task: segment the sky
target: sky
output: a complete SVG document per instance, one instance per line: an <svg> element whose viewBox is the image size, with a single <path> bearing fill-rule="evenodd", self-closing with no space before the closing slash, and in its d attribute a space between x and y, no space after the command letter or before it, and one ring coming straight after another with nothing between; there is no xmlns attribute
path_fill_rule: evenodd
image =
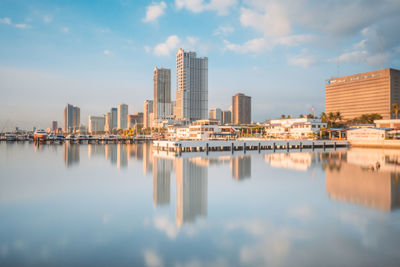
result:
<svg viewBox="0 0 400 267"><path fill-rule="evenodd" d="M64 106L69 103L81 108L81 123L87 125L88 115L102 115L121 103L129 104L129 113L143 112L143 101L153 98L153 71L156 66L171 69L173 99L176 91L176 63L175 54L178 48L194 51L201 57L208 57L209 95L209 108L229 109L233 95L240 92L252 97L252 120L259 122L278 117L282 114L294 116L310 113L312 107L318 115L325 110L325 80L334 77L365 72L388 67L400 69L400 0L296 0L190 0L160 1L128 0L58 1L0 0L0 132L17 126L26 129L34 127L48 128L55 119L62 127Z"/></svg>

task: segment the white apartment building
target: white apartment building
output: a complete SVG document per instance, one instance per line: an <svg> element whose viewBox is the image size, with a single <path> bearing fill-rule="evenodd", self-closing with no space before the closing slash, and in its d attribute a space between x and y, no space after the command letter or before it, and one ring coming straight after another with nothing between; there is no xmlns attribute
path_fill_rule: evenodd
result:
<svg viewBox="0 0 400 267"><path fill-rule="evenodd" d="M89 126L88 128L88 132L91 133L95 132L104 131L105 125L105 117L103 116L89 116L88 121Z"/></svg>
<svg viewBox="0 0 400 267"><path fill-rule="evenodd" d="M265 132L268 137L281 138L294 138L298 139L313 138L314 134L318 134L322 128L327 127L327 123L323 123L320 119L302 118L295 118L291 119L282 119L272 120L265 125Z"/></svg>
<svg viewBox="0 0 400 267"><path fill-rule="evenodd" d="M180 48L176 54L177 82L177 86L175 110L175 118L179 120L185 120L192 121L204 119L208 118L208 57L198 58L197 57L195 52L187 52Z"/></svg>
<svg viewBox="0 0 400 267"><path fill-rule="evenodd" d="M127 129L127 123L128 109L128 105L124 104L119 104L117 110L118 123L117 128L120 129Z"/></svg>

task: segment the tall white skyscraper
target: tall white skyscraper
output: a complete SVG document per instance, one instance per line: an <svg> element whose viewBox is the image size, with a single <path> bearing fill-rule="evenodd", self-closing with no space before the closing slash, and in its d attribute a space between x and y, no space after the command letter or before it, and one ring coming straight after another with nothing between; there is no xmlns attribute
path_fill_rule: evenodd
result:
<svg viewBox="0 0 400 267"><path fill-rule="evenodd" d="M150 114L153 113L153 100L145 100L144 103L144 117L143 126L144 128L148 128L152 126L150 119Z"/></svg>
<svg viewBox="0 0 400 267"><path fill-rule="evenodd" d="M105 117L103 116L89 116L88 121L88 130L90 133L99 132L103 132L105 127Z"/></svg>
<svg viewBox="0 0 400 267"><path fill-rule="evenodd" d="M154 100L153 105L154 119L157 123L161 120L167 119L171 118L173 109L171 101L171 69L157 68L157 66L154 70L153 83L154 81Z"/></svg>
<svg viewBox="0 0 400 267"><path fill-rule="evenodd" d="M64 110L64 132L73 132L78 130L80 126L80 108L69 104L67 104Z"/></svg>
<svg viewBox="0 0 400 267"><path fill-rule="evenodd" d="M186 52L180 48L176 54L177 72L177 86L175 110L176 119L186 119L191 121L208 118L208 57L197 58L195 52Z"/></svg>
<svg viewBox="0 0 400 267"><path fill-rule="evenodd" d="M127 129L127 123L128 109L128 105L124 104L120 104L117 109L118 117L118 123L117 128L120 129Z"/></svg>

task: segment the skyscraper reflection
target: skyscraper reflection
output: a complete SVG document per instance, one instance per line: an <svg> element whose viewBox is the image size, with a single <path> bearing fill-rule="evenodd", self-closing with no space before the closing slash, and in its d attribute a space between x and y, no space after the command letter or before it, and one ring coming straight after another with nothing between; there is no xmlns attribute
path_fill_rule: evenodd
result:
<svg viewBox="0 0 400 267"><path fill-rule="evenodd" d="M152 172L153 166L152 146L151 144L143 144L143 171L145 174L150 173Z"/></svg>
<svg viewBox="0 0 400 267"><path fill-rule="evenodd" d="M117 168L126 168L128 163L128 150L126 145L122 144L116 144L117 150Z"/></svg>
<svg viewBox="0 0 400 267"><path fill-rule="evenodd" d="M315 153L307 152L292 152L288 153L281 153L265 154L265 162L274 168L281 168L297 170L304 171L308 170L311 166L314 156L315 158Z"/></svg>
<svg viewBox="0 0 400 267"><path fill-rule="evenodd" d="M179 228L183 223L193 223L197 217L207 217L207 192L208 170L208 166L203 164L201 158L177 158L175 161L176 183L177 196L176 197L176 222Z"/></svg>
<svg viewBox="0 0 400 267"><path fill-rule="evenodd" d="M352 149L347 152L346 157L326 158L326 191L331 199L341 201L358 204L382 210L389 211L400 207L400 156L397 151L370 149Z"/></svg>
<svg viewBox="0 0 400 267"><path fill-rule="evenodd" d="M71 167L74 165L79 163L80 159L80 145L67 142L65 142L63 146L64 150L64 160L65 164L67 167Z"/></svg>
<svg viewBox="0 0 400 267"><path fill-rule="evenodd" d="M110 160L110 162L114 165L118 164L117 163L117 144L106 144L105 147L105 156L106 160Z"/></svg>
<svg viewBox="0 0 400 267"><path fill-rule="evenodd" d="M173 161L169 159L159 158L154 158L153 179L153 202L154 206L166 205L170 203L170 178L173 168Z"/></svg>
<svg viewBox="0 0 400 267"><path fill-rule="evenodd" d="M242 180L246 178L250 178L251 176L251 156L239 156L231 159L231 161L232 177L236 179L237 180Z"/></svg>

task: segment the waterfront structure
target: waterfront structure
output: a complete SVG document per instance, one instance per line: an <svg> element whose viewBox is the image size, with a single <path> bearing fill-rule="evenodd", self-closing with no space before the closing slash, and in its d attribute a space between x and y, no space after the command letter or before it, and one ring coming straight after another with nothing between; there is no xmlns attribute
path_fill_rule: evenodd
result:
<svg viewBox="0 0 400 267"><path fill-rule="evenodd" d="M390 120L374 120L374 124L375 124L377 128L392 128L396 130L400 130L400 119L392 119Z"/></svg>
<svg viewBox="0 0 400 267"><path fill-rule="evenodd" d="M105 132L109 132L111 129L111 113L109 112L104 115L105 121L104 130Z"/></svg>
<svg viewBox="0 0 400 267"><path fill-rule="evenodd" d="M388 68L375 71L340 77L328 79L325 86L326 90L326 106L325 113L332 113L340 112L343 119L347 120L359 117L364 114L377 113L381 115L385 119L391 119L391 112L392 104L396 103L400 103L400 71L395 69Z"/></svg>
<svg viewBox="0 0 400 267"><path fill-rule="evenodd" d="M282 119L272 120L268 122L265 126L265 133L268 137L283 138L294 138L298 139L305 138L310 138L319 133L322 128L327 127L327 123L322 123L321 119L303 118L293 118L291 119Z"/></svg>
<svg viewBox="0 0 400 267"><path fill-rule="evenodd" d="M110 125L110 130L114 130L117 129L118 125L118 112L117 108L111 108L110 115L111 113L110 122L111 122Z"/></svg>
<svg viewBox="0 0 400 267"><path fill-rule="evenodd" d="M225 110L227 111L222 111L222 124L228 124L232 123L232 117L231 113L232 114L230 110Z"/></svg>
<svg viewBox="0 0 400 267"><path fill-rule="evenodd" d="M153 100L145 100L144 103L144 110L143 123L143 127L146 128L150 128L152 124L151 125L150 114L153 113L153 104L154 106Z"/></svg>
<svg viewBox="0 0 400 267"><path fill-rule="evenodd" d="M64 110L64 132L74 132L79 130L80 120L80 108L69 104L67 104Z"/></svg>
<svg viewBox="0 0 400 267"><path fill-rule="evenodd" d="M250 124L251 122L251 97L245 95L241 93L238 93L232 97L232 120L233 124Z"/></svg>
<svg viewBox="0 0 400 267"><path fill-rule="evenodd" d="M105 117L103 116L94 116L90 115L88 119L88 132L90 133L99 132L103 132L105 128Z"/></svg>
<svg viewBox="0 0 400 267"><path fill-rule="evenodd" d="M120 104L118 105L117 114L117 118L118 122L117 129L126 129L128 125L127 124L128 109L128 105L124 104Z"/></svg>
<svg viewBox="0 0 400 267"><path fill-rule="evenodd" d="M52 132L56 132L58 128L58 122L56 121L52 121L52 126L51 130Z"/></svg>
<svg viewBox="0 0 400 267"><path fill-rule="evenodd" d="M177 82L176 102L174 111L176 120L185 120L192 121L208 118L208 57L197 58L196 53L184 51L181 47L178 51L176 54Z"/></svg>
<svg viewBox="0 0 400 267"><path fill-rule="evenodd" d="M172 118L172 114L173 109L171 99L171 73L170 69L158 68L156 67L154 70L153 80L154 84L154 99L153 105L154 119L156 123L163 120Z"/></svg>
<svg viewBox="0 0 400 267"><path fill-rule="evenodd" d="M144 114L140 112L139 113L133 114L128 115L128 124L127 128L130 129L134 128L136 125L136 128L142 128L143 126L143 120Z"/></svg>
<svg viewBox="0 0 400 267"><path fill-rule="evenodd" d="M215 109L211 109L209 113L209 118L212 119L218 120L221 124L223 123L222 116L222 110L218 108L213 108Z"/></svg>

